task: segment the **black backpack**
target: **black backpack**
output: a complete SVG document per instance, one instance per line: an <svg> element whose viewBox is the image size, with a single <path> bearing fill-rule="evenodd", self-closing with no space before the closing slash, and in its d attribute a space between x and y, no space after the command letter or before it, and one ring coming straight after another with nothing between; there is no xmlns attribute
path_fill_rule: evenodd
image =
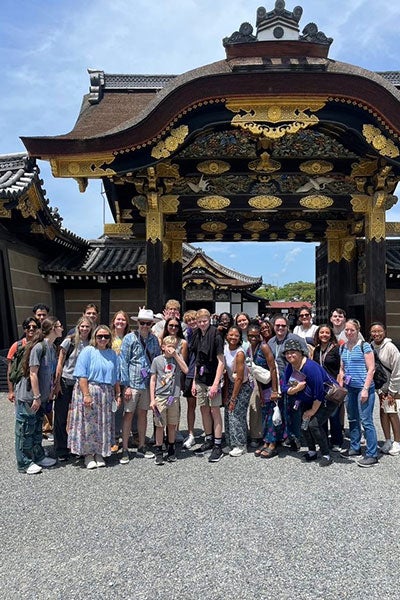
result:
<svg viewBox="0 0 400 600"><path fill-rule="evenodd" d="M21 380L24 375L23 371L22 362L26 347L22 344L22 340L19 340L17 344L17 349L12 360L10 369L9 374L9 379L15 388L15 385ZM42 351L40 361L44 355L46 350L44 341L42 343Z"/></svg>
<svg viewBox="0 0 400 600"><path fill-rule="evenodd" d="M25 345L22 344L22 340L17 341L17 348L12 359L9 374L9 380L14 386L21 380L23 376L22 361L25 350Z"/></svg>
<svg viewBox="0 0 400 600"><path fill-rule="evenodd" d="M375 363L375 370L374 374L373 379L376 389L381 389L385 384L389 382L390 376L392 371L384 366L380 360L376 351L373 348ZM362 342L362 350L364 354L364 346L365 342Z"/></svg>

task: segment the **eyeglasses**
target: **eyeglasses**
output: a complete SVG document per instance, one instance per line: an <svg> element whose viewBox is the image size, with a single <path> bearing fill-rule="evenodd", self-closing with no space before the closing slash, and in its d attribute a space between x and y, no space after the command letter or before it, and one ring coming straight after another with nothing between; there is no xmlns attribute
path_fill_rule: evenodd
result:
<svg viewBox="0 0 400 600"><path fill-rule="evenodd" d="M31 325L27 327L27 330L35 330L39 328L35 325Z"/></svg>
<svg viewBox="0 0 400 600"><path fill-rule="evenodd" d="M168 327L175 328L177 328L180 327L176 324L168 324Z"/></svg>
<svg viewBox="0 0 400 600"><path fill-rule="evenodd" d="M306 313L298 315L301 317L299 318L308 317L311 315L309 313Z"/></svg>
<svg viewBox="0 0 400 600"><path fill-rule="evenodd" d="M139 325L142 326L150 326L153 324L150 322L139 321Z"/></svg>
<svg viewBox="0 0 400 600"><path fill-rule="evenodd" d="M108 334L99 334L101 335L96 335L96 339L102 339L109 340L111 336Z"/></svg>
<svg viewBox="0 0 400 600"><path fill-rule="evenodd" d="M278 324L274 326L277 328L285 328L287 327L286 323L285 325L283 325Z"/></svg>

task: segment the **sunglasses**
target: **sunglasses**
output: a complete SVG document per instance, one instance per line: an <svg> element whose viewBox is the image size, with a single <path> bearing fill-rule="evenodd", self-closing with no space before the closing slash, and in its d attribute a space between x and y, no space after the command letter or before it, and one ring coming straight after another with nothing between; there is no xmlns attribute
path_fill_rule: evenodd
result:
<svg viewBox="0 0 400 600"><path fill-rule="evenodd" d="M298 315L301 317L299 318L308 317L311 315L309 313L306 313Z"/></svg>
<svg viewBox="0 0 400 600"><path fill-rule="evenodd" d="M109 340L111 336L108 334L99 334L101 335L96 335L96 339L102 339Z"/></svg>
<svg viewBox="0 0 400 600"><path fill-rule="evenodd" d="M285 328L288 326L286 325L278 325L280 324L274 326L277 328Z"/></svg>
<svg viewBox="0 0 400 600"><path fill-rule="evenodd" d="M175 328L177 328L180 327L176 324L168 324L168 327Z"/></svg>
<svg viewBox="0 0 400 600"><path fill-rule="evenodd" d="M30 330L35 330L39 328L35 325L31 326L28 326L27 329Z"/></svg>
<svg viewBox="0 0 400 600"><path fill-rule="evenodd" d="M142 326L150 326L153 324L150 322L139 321L139 325Z"/></svg>

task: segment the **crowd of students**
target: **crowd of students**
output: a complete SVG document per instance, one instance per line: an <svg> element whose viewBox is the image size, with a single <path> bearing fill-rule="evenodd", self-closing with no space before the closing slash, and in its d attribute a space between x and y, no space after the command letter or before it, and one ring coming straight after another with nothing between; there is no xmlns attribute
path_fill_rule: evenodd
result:
<svg viewBox="0 0 400 600"><path fill-rule="evenodd" d="M331 312L330 322L316 326L306 305L300 310L299 323L292 334L286 316L278 313L270 320L252 320L243 312L234 317L228 313L219 314L217 325L212 325L209 310L187 311L180 320L180 303L171 299L166 304L162 318L146 308L141 308L137 316L131 317L137 327L131 332L129 317L123 309L114 314L110 326L98 323L98 307L93 304L87 305L76 325L63 339L63 326L57 318L49 315L46 305L34 306L34 316L23 320L24 337L12 345L8 354L8 399L15 403L15 445L18 471L33 474L73 456L82 457L88 470L105 467L107 457L116 452L121 465L130 463L132 433L137 439L136 456L153 459L156 465L177 461L177 442L181 426L181 402L187 401L187 435L182 444L184 451L207 455L210 463L219 462L224 453L236 458L251 450L256 458L271 459L285 447L294 452L307 447L302 457L305 462L318 461L321 467L332 465L334 455L357 458L360 468L377 465L379 452L395 456L400 454L400 352L387 336L383 323L372 323L370 330L371 343L364 341L358 320L347 318L340 307ZM326 393L332 382L346 388L350 446L344 444L344 405L337 404ZM54 457L45 454L42 442L44 417L54 436ZM380 418L385 439L379 449L373 415L376 398L380 404ZM204 434L203 443L197 443L194 427L196 407L200 410ZM145 443L149 410L153 416L153 444ZM378 388L373 380L377 361L386 374ZM21 358L18 377L15 360L19 354Z"/></svg>

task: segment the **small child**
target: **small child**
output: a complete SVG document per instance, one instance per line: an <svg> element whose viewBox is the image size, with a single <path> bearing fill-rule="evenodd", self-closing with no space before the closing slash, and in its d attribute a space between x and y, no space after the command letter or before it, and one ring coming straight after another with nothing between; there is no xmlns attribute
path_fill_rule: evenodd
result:
<svg viewBox="0 0 400 600"><path fill-rule="evenodd" d="M164 464L162 448L165 425L167 426L168 440L168 451L167 462L176 462L175 447L175 441L176 429L179 422L179 403L181 379L181 372L187 375L188 367L182 357L177 351L178 339L174 336L165 336L161 344L162 354L153 359L150 371L150 407L153 411L155 428L155 461L158 466Z"/></svg>

